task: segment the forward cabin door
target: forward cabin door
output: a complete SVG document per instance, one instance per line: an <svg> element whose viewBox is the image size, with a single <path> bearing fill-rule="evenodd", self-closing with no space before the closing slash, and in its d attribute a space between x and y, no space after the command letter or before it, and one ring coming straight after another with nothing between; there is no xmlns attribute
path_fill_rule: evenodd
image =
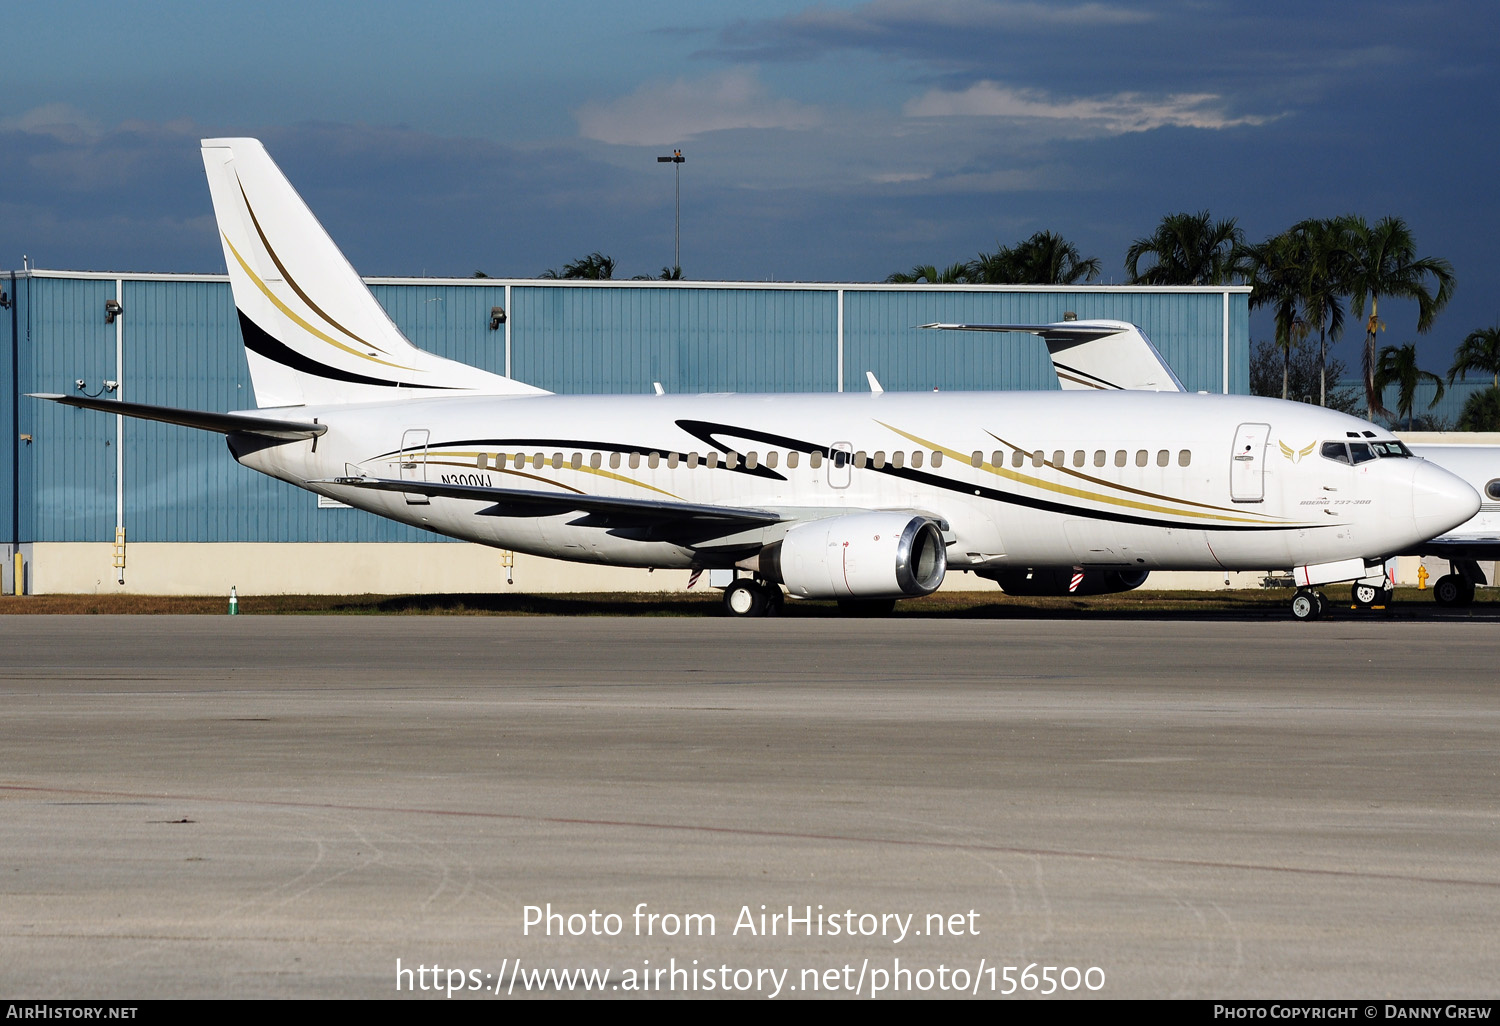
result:
<svg viewBox="0 0 1500 1026"><path fill-rule="evenodd" d="M1231 474L1231 499L1236 502L1259 502L1264 500L1264 463L1269 434L1269 424L1245 423L1238 426L1236 433L1232 455Z"/></svg>
<svg viewBox="0 0 1500 1026"><path fill-rule="evenodd" d="M429 429L408 429L403 433L399 467L401 480L410 481L427 482L427 450L429 439ZM429 497L419 493L404 493L407 505L422 505L430 503Z"/></svg>

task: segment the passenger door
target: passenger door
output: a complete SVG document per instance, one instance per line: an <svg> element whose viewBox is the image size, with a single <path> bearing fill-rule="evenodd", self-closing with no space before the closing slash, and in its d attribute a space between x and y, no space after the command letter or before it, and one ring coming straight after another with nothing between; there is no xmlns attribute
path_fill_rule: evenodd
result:
<svg viewBox="0 0 1500 1026"><path fill-rule="evenodd" d="M1268 443L1269 425L1256 423L1243 423L1237 429L1232 453L1231 474L1231 499L1235 502L1259 502L1264 500L1264 473L1265 451Z"/></svg>

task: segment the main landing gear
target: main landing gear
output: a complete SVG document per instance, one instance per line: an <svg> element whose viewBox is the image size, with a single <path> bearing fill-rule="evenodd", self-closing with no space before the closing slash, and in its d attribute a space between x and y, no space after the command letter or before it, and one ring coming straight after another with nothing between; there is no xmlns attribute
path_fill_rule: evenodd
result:
<svg viewBox="0 0 1500 1026"><path fill-rule="evenodd" d="M779 587L747 578L738 578L725 589L723 599L726 612L733 617L757 617L778 615L784 604L784 596Z"/></svg>
<svg viewBox="0 0 1500 1026"><path fill-rule="evenodd" d="M1458 573L1451 573L1438 578L1433 587L1434 600L1438 605L1446 607L1459 607L1471 605L1475 596L1475 583L1465 575Z"/></svg>

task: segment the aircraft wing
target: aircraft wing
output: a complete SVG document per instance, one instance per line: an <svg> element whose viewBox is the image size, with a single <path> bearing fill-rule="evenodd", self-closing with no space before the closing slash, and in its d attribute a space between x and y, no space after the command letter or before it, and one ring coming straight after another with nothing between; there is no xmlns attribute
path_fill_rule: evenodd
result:
<svg viewBox="0 0 1500 1026"><path fill-rule="evenodd" d="M327 431L327 424L298 422L240 413L218 413L62 394L32 393L29 397L52 401L60 404L227 434L242 433L283 440L293 440L317 437Z"/></svg>
<svg viewBox="0 0 1500 1026"><path fill-rule="evenodd" d="M750 527L774 524L786 519L783 514L769 510L561 492L540 492L532 490L461 484L449 484L369 477L341 477L307 483L492 502L494 509L482 511L485 515L508 516L544 516L576 512L660 523L664 522L709 524L725 527Z"/></svg>
<svg viewBox="0 0 1500 1026"><path fill-rule="evenodd" d="M1046 344L1061 388L1065 390L1112 390L1185 391L1184 387L1151 341L1137 326L1124 321L1080 320L1038 324L995 324L933 323L920 326L928 329L1038 334Z"/></svg>

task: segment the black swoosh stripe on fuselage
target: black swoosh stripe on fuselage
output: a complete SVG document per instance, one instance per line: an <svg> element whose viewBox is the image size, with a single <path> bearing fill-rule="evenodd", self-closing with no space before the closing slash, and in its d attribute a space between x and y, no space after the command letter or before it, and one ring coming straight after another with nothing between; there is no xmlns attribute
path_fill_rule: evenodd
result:
<svg viewBox="0 0 1500 1026"><path fill-rule="evenodd" d="M1305 524L1220 524L1169 520L1072 505L1038 497L1022 495L987 486L955 481L934 475L927 471L893 467L875 468L867 466L862 471L883 474L952 493L1064 515L1111 522L1153 527L1224 532L1231 531L1263 531L1314 530L1333 525ZM439 449L457 446L472 446L499 451L510 451L521 445L546 448L630 452L664 452L679 451L671 447L649 446L630 446L577 439L551 438L502 439L490 438L453 440L428 444L427 448ZM772 432L692 420L677 421L679 427L710 445L716 445L713 434L732 435L807 454L818 452L827 457L831 448ZM395 450L370 459L384 459L408 451ZM741 468L730 469L721 466L715 469L756 474ZM776 480L786 480L782 475L769 472Z"/></svg>

